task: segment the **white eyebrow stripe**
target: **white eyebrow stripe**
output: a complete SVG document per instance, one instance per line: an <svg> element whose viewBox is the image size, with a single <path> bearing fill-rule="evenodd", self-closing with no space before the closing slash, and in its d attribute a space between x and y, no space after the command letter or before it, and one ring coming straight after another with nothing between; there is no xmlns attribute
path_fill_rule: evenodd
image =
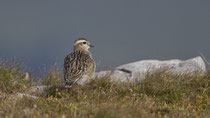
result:
<svg viewBox="0 0 210 118"><path fill-rule="evenodd" d="M86 42L86 40L79 40L75 42L75 44L82 43L82 42Z"/></svg>

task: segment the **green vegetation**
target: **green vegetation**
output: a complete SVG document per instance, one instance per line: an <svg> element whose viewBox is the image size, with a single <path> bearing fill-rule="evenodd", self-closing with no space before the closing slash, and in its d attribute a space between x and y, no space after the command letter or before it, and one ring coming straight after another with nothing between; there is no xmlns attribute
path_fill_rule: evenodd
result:
<svg viewBox="0 0 210 118"><path fill-rule="evenodd" d="M57 84L63 83L62 82L61 72L55 67L50 70L47 77L43 77L40 85L52 85L51 87L46 89L42 94L35 94L39 99L35 99L30 97L17 98L13 95L17 93L28 93L28 90L33 86L38 85L38 83L34 83L32 77L28 80L25 79L25 73L20 64L12 63L14 64L0 64L0 117L13 117L17 118L22 117L30 117L40 118L38 117L71 118L87 117L94 118L122 118L149 117L147 118L156 117L199 117L204 118L210 116L210 71L201 77L181 75L172 75L163 71L159 71L153 74L148 74L143 82L136 82L135 84L115 83L109 81L109 77L97 78L90 83L84 86L74 86L71 88L66 88Z"/></svg>
<svg viewBox="0 0 210 118"><path fill-rule="evenodd" d="M24 81L25 73L23 70L23 65L20 63L15 62L10 64L0 63L0 94L3 93L10 94L18 92L22 92L26 90L26 89L30 84L30 82Z"/></svg>

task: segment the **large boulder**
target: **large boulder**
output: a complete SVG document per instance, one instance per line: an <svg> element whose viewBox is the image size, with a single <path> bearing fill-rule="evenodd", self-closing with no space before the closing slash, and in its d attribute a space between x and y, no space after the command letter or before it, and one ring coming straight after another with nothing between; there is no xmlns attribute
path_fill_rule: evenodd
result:
<svg viewBox="0 0 210 118"><path fill-rule="evenodd" d="M110 70L106 71L103 71L96 73L96 76L100 78L100 77L108 75L109 76L110 76L111 81L120 82L134 82L137 80L143 80L148 73L151 74L155 72L160 69L165 69L172 74L185 75L194 75L196 74L197 76L202 75L206 72L206 68L204 60L199 56L200 57L197 57L187 60L184 61L176 59L164 61L156 60L144 60L131 63L123 65L120 66L111 71Z"/></svg>

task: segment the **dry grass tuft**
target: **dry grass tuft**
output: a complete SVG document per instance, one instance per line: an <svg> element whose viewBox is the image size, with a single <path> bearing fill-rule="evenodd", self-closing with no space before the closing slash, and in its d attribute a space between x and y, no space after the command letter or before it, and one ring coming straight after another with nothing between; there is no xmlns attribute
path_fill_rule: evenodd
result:
<svg viewBox="0 0 210 118"><path fill-rule="evenodd" d="M46 77L42 77L41 80L41 84L44 85L53 85L58 84L63 82L61 71L57 66L55 63L49 70L47 73L47 76Z"/></svg>
<svg viewBox="0 0 210 118"><path fill-rule="evenodd" d="M24 72L24 68L23 64L22 64L19 62L15 62L8 64L5 62L0 62L0 93L5 93L10 94L22 91L25 91L28 86L29 86L29 82L23 79L25 79L25 73L27 72Z"/></svg>

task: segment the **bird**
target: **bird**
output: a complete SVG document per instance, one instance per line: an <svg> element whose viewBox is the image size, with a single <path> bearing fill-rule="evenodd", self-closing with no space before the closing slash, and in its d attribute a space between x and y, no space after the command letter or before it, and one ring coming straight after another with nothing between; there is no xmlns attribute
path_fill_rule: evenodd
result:
<svg viewBox="0 0 210 118"><path fill-rule="evenodd" d="M94 46L90 44L90 43L87 39L83 38L77 38L79 39L75 40L73 47L73 51L64 58L64 68L63 66L64 80L65 84L67 87L71 87L76 84L77 85L83 85L90 81L93 76L95 72L96 65L91 53L89 50L89 48L94 47Z"/></svg>

